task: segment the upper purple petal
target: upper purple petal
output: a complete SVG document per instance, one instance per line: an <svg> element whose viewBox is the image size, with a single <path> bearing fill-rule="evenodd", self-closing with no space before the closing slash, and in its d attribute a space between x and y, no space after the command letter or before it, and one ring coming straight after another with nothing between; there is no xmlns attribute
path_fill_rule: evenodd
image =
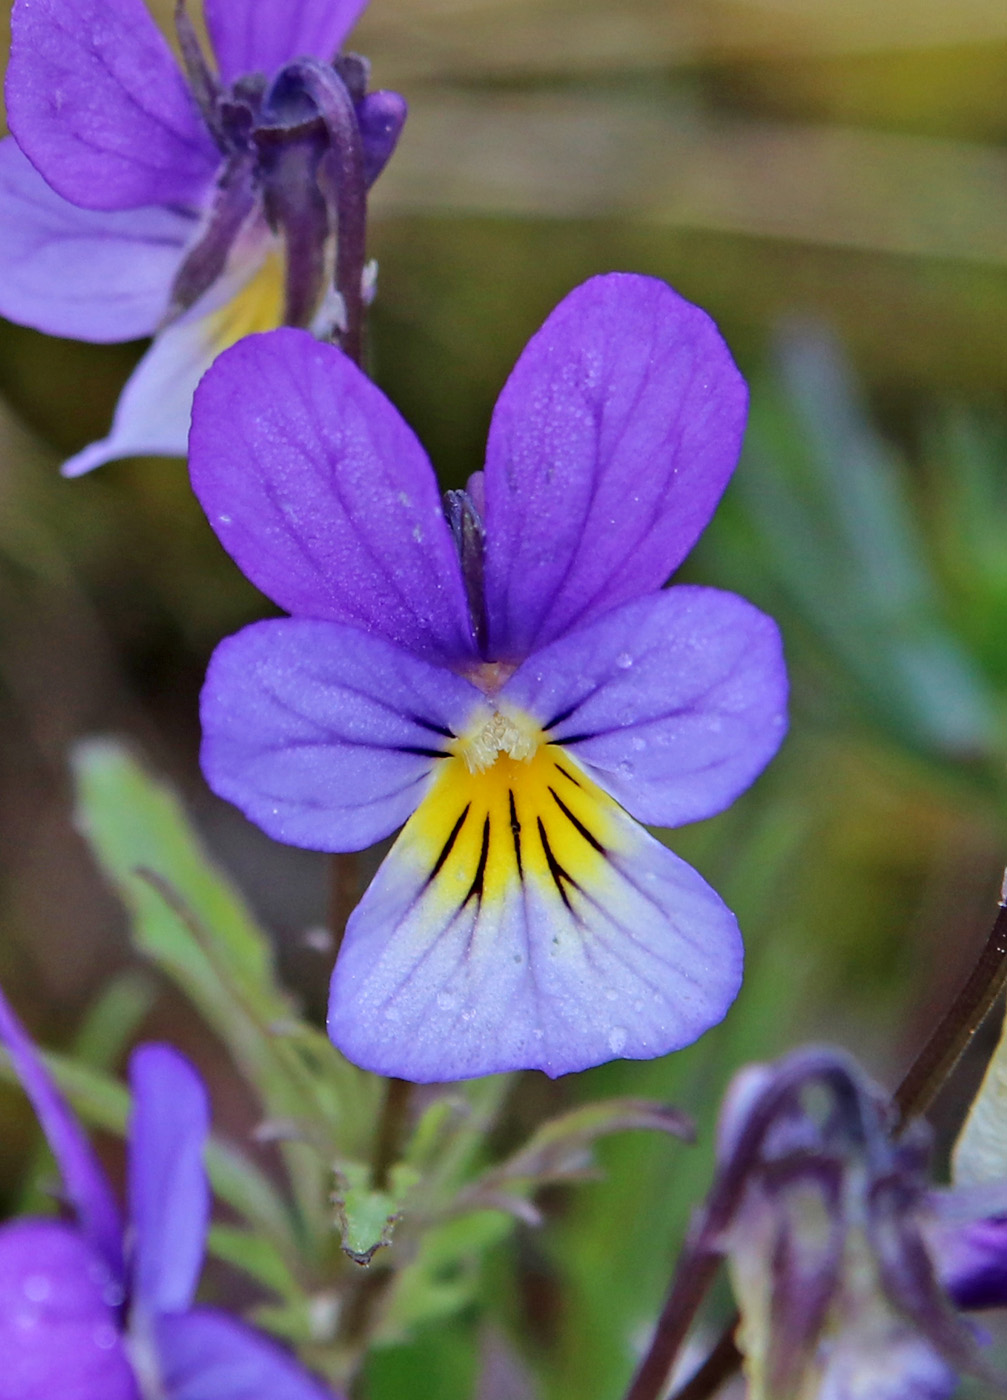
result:
<svg viewBox="0 0 1007 1400"><path fill-rule="evenodd" d="M164 1316L156 1320L154 1325L166 1400L334 1400L334 1396L275 1343L220 1311L198 1308L188 1313Z"/></svg>
<svg viewBox="0 0 1007 1400"><path fill-rule="evenodd" d="M293 59L308 56L327 61L335 55L367 4L367 0L283 0L204 0L205 15L222 78L228 83L245 73L262 72L269 76Z"/></svg>
<svg viewBox="0 0 1007 1400"><path fill-rule="evenodd" d="M0 989L0 1039L10 1055L17 1076L35 1111L60 1170L68 1198L77 1212L82 1232L105 1261L117 1279L123 1278L122 1227L119 1212L109 1184L77 1120L43 1064L33 1044Z"/></svg>
<svg viewBox="0 0 1007 1400"><path fill-rule="evenodd" d="M76 1230L54 1221L22 1220L0 1229L0 1400L139 1400L139 1390L120 1335L118 1308L122 1300L122 1286L111 1274L104 1260Z"/></svg>
<svg viewBox="0 0 1007 1400"><path fill-rule="evenodd" d="M98 342L124 341L151 334L165 313L173 279L194 226L192 217L172 208L153 207L107 212L82 209L57 195L37 172L11 137L0 142L0 315L53 335Z"/></svg>
<svg viewBox="0 0 1007 1400"><path fill-rule="evenodd" d="M403 649L349 627L301 618L261 622L222 642L212 659L200 706L203 728L202 766L210 786L277 839L321 850L357 850L374 843L401 825L422 798L429 775L450 734L460 732L481 696L467 681L449 671L428 664Z"/></svg>
<svg viewBox="0 0 1007 1400"><path fill-rule="evenodd" d="M200 205L219 164L219 154L203 124L193 98L164 37L159 32L143 0L16 0L12 14L12 48L6 83L9 125L23 151L52 187L71 202L93 209L116 210L151 204Z"/></svg>
<svg viewBox="0 0 1007 1400"><path fill-rule="evenodd" d="M506 685L500 697L535 715L547 729L550 740L571 750L594 778L640 821L673 827L718 813L746 789L777 750L786 729L787 679L778 629L770 618L736 595L707 588L677 586L626 605L531 656Z"/></svg>
<svg viewBox="0 0 1007 1400"><path fill-rule="evenodd" d="M201 1268L210 1211L209 1186L203 1162L203 1150L209 1128L209 1110L206 1092L199 1075L184 1057L166 1045L148 1043L132 1053L129 1070L133 1101L129 1130L129 1202L132 1233L132 1300L149 1315L184 1310L191 1304Z"/></svg>
<svg viewBox="0 0 1007 1400"><path fill-rule="evenodd" d="M746 415L747 389L710 317L655 279L626 273L594 278L576 289L557 307L523 352L496 405L490 432L485 469L486 587L490 657L515 661L567 631L640 594L659 588L687 553L710 518L737 460Z"/></svg>
<svg viewBox="0 0 1007 1400"><path fill-rule="evenodd" d="M245 573L264 593L292 614L347 623L400 644L435 661L449 662L473 656L471 630L458 557L442 512L436 481L424 451L395 408L345 355L302 331L285 328L245 339L217 359L195 393L190 443L192 485L222 543Z"/></svg>

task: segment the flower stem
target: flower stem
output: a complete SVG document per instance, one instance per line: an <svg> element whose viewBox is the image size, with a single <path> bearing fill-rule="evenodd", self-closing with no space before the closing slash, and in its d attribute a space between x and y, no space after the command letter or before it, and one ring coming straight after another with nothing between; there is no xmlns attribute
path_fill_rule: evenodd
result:
<svg viewBox="0 0 1007 1400"><path fill-rule="evenodd" d="M972 972L947 1011L913 1062L893 1096L902 1123L926 1112L962 1055L1007 982L1007 914L1002 895L1000 909L984 948Z"/></svg>
<svg viewBox="0 0 1007 1400"><path fill-rule="evenodd" d="M372 1185L375 1190L383 1190L387 1187L390 1170L399 1159L408 1123L412 1084L402 1079L390 1078L386 1081L385 1098L381 1116L377 1129L372 1160Z"/></svg>

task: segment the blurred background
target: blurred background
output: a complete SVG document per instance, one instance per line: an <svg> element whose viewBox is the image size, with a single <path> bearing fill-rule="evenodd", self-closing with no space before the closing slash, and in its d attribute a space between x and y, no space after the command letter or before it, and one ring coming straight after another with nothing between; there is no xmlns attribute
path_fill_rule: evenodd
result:
<svg viewBox="0 0 1007 1400"><path fill-rule="evenodd" d="M546 1198L547 1225L498 1247L451 1315L373 1361L370 1394L494 1400L618 1396L664 1291L679 1236L709 1173L711 1116L733 1068L813 1036L853 1047L878 1078L893 1085L974 958L993 918L1007 847L1007 12L1001 0L374 0L352 43L372 60L374 84L404 91L412 110L399 150L374 192L371 249L381 268L370 342L374 376L415 427L448 487L479 466L492 403L520 347L561 295L592 273L622 268L661 276L714 315L753 388L746 455L720 511L684 570L685 578L739 590L780 619L794 685L791 734L777 763L728 814L667 838L737 909L750 951L746 988L726 1022L688 1052L652 1064L616 1064L556 1085L528 1075L508 1110L514 1134L567 1103L616 1092L671 1098L699 1119L697 1148L635 1134L604 1144L605 1180ZM40 1039L112 1055L84 1013L111 987L143 1036L172 1036L207 1069L223 1128L245 1134L251 1110L197 1018L131 960L123 915L73 828L67 749L81 735L120 733L180 788L210 846L274 933L284 977L317 1016L324 1006L329 960L312 934L326 914L325 860L276 846L205 792L197 767L197 694L215 641L267 609L217 546L176 460L115 463L76 483L57 477L59 460L105 432L120 387L143 347L67 344L3 323L0 337L0 979ZM13 1201L34 1128L18 1098L4 1090L0 1186ZM935 1110L942 1143L950 1140L991 1043L989 1028Z"/></svg>

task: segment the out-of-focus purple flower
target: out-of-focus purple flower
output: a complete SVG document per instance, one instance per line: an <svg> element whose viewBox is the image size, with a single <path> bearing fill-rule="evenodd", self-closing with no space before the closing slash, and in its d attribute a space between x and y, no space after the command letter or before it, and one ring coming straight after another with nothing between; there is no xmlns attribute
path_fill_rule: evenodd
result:
<svg viewBox="0 0 1007 1400"><path fill-rule="evenodd" d="M771 1066L752 1066L738 1076L728 1093L721 1119L717 1175L681 1266L685 1274L703 1253L726 1254L743 1319L736 1337L744 1355L752 1400L948 1400L961 1373L977 1375L1002 1388L984 1360L976 1334L957 1309L988 1304L992 1295L979 1296L991 1251L982 1249L974 1231L996 1227L975 1217L1005 1193L935 1191L929 1175L929 1130L917 1122L899 1134L893 1105L848 1056L824 1047L797 1051Z"/></svg>
<svg viewBox="0 0 1007 1400"><path fill-rule="evenodd" d="M333 1400L333 1396L272 1342L221 1311L192 1304L203 1256L211 1202L201 1154L208 1129L208 1100L198 1074L182 1056L167 1046L152 1044L138 1048L129 1061L133 1106L129 1131L128 1206L125 1224L108 1182L83 1133L23 1029L0 992L0 1036L43 1127L59 1167L74 1223L30 1217L0 1227L0 1400L137 1400L155 1395L163 1400Z"/></svg>
<svg viewBox="0 0 1007 1400"><path fill-rule="evenodd" d="M722 1017L739 989L743 955L735 918L701 877L636 823L676 826L718 813L749 785L775 751L784 732L786 678L776 625L738 596L701 587L661 588L706 525L736 463L746 412L746 388L711 320L659 281L623 273L590 280L561 303L524 351L496 405L484 472L449 497L446 520L428 458L393 406L343 355L292 330L248 339L219 359L196 393L190 451L193 486L222 542L246 574L293 617L256 624L221 644L212 661L202 700L203 766L211 786L277 839L329 852L362 849L407 824L349 922L333 978L328 1028L337 1045L360 1066L417 1081L448 1080L530 1066L556 1076L619 1056L650 1059L691 1042Z"/></svg>
<svg viewBox="0 0 1007 1400"><path fill-rule="evenodd" d="M100 342L156 337L122 393L110 435L67 462L64 473L74 476L125 455L184 455L193 389L215 355L244 335L286 323L329 331L340 310L326 289L333 275L336 212L340 191L357 180L360 198L390 157L405 118L405 101L393 92L366 92L367 64L353 55L333 59L367 0L203 0L218 71L208 67L181 2L177 14L186 72L180 68L142 0L15 0L6 95L12 138L0 143L0 314L51 334Z"/></svg>

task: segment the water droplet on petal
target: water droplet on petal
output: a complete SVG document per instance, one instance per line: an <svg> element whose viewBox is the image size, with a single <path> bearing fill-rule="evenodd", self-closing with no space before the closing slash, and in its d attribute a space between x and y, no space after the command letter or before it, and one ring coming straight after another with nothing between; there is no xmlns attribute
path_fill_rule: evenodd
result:
<svg viewBox="0 0 1007 1400"><path fill-rule="evenodd" d="M635 735L630 738L630 743L633 750L639 752L644 750L647 746L646 740L642 737L638 735Z"/></svg>
<svg viewBox="0 0 1007 1400"><path fill-rule="evenodd" d="M44 1301L50 1296L52 1289L51 1281L47 1276L40 1274L28 1275L21 1286L24 1294L31 1302L40 1303Z"/></svg>
<svg viewBox="0 0 1007 1400"><path fill-rule="evenodd" d="M621 669L629 669L633 664L633 657L627 652L622 652L617 655L615 659L615 665Z"/></svg>
<svg viewBox="0 0 1007 1400"><path fill-rule="evenodd" d="M610 1051L616 1055L620 1054L627 1044L628 1038L628 1031L623 1027L613 1027L608 1034L608 1043Z"/></svg>
<svg viewBox="0 0 1007 1400"><path fill-rule="evenodd" d="M412 531L412 537L416 543L422 543L424 538L422 529L417 524Z"/></svg>
<svg viewBox="0 0 1007 1400"><path fill-rule="evenodd" d="M617 770L620 775L627 777L633 776L634 771L634 766L632 762L628 760L622 760L617 765Z"/></svg>
<svg viewBox="0 0 1007 1400"><path fill-rule="evenodd" d="M232 524L232 517L228 514L220 514L218 517L218 523L226 526Z"/></svg>
<svg viewBox="0 0 1007 1400"><path fill-rule="evenodd" d="M92 1336L95 1346L102 1350L108 1351L115 1347L117 1339L117 1332L110 1324L104 1323L95 1327Z"/></svg>
<svg viewBox="0 0 1007 1400"><path fill-rule="evenodd" d="M458 999L456 995L446 991L437 992L436 1001L438 1008L444 1011L449 1011L455 1008L458 1003Z"/></svg>

